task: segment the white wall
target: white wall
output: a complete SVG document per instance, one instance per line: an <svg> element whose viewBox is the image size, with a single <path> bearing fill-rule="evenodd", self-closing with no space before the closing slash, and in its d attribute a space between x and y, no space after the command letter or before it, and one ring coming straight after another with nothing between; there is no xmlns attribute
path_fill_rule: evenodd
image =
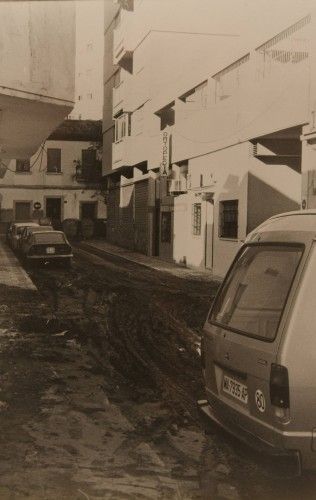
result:
<svg viewBox="0 0 316 500"><path fill-rule="evenodd" d="M207 201L203 201L201 195L203 191L214 193L214 225L213 232L214 238L213 247L214 251L213 258L214 265L213 273L220 276L224 275L246 235L249 216L252 210L260 209L260 215L265 219L274 214L297 208L300 200L301 179L300 174L285 165L267 165L250 155L250 144L246 142L226 149L193 159L189 161L189 172L192 183L192 190L175 198L174 203L174 260L182 263L184 256L188 266L205 267L205 233ZM238 229L238 238L234 239L223 238L219 237L220 202L226 200L238 200L239 204ZM192 207L194 203L202 203L202 228L201 235L195 237L192 233ZM263 192L267 193L265 199L260 199L260 190L249 194L249 173L268 188ZM203 175L204 188L199 188L200 175ZM252 198L250 205L249 198L250 194L257 199L257 206Z"/></svg>

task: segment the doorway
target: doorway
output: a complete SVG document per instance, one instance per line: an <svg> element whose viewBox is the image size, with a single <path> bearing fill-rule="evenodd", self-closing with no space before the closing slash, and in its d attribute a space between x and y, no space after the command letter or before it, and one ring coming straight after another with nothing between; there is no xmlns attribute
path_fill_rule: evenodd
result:
<svg viewBox="0 0 316 500"><path fill-rule="evenodd" d="M95 220L97 217L97 203L95 202L81 202L80 205L80 219L90 219Z"/></svg>
<svg viewBox="0 0 316 500"><path fill-rule="evenodd" d="M62 209L61 198L59 197L47 197L46 200L46 217L50 219L53 227L55 228L53 229L60 229L61 227L61 223L62 215L61 213Z"/></svg>

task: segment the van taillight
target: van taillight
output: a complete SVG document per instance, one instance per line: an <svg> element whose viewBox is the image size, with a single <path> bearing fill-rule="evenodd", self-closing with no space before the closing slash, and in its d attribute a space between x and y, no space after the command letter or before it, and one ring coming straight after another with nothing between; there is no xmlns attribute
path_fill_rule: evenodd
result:
<svg viewBox="0 0 316 500"><path fill-rule="evenodd" d="M288 372L287 368L281 365L275 364L271 364L270 385L270 394L271 404L278 407L283 408L289 408L290 404L289 397L289 383Z"/></svg>

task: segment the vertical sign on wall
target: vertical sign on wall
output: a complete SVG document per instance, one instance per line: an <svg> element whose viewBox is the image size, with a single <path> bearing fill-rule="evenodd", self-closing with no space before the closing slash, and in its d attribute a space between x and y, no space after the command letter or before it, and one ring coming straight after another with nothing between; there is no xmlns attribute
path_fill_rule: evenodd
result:
<svg viewBox="0 0 316 500"><path fill-rule="evenodd" d="M164 176L167 176L169 172L170 156L170 133L168 129L166 129L162 132L161 139L161 157L160 170L160 174Z"/></svg>

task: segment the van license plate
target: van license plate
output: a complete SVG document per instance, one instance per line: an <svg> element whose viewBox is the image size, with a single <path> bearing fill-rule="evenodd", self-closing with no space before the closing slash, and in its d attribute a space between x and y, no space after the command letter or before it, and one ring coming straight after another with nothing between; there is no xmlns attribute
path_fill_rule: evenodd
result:
<svg viewBox="0 0 316 500"><path fill-rule="evenodd" d="M248 393L247 386L232 378L226 375L224 375L223 380L223 384L222 388L224 392L244 403L247 404L248 400Z"/></svg>
<svg viewBox="0 0 316 500"><path fill-rule="evenodd" d="M46 249L46 253L49 254L54 254L55 252L55 248L53 247L47 247Z"/></svg>

